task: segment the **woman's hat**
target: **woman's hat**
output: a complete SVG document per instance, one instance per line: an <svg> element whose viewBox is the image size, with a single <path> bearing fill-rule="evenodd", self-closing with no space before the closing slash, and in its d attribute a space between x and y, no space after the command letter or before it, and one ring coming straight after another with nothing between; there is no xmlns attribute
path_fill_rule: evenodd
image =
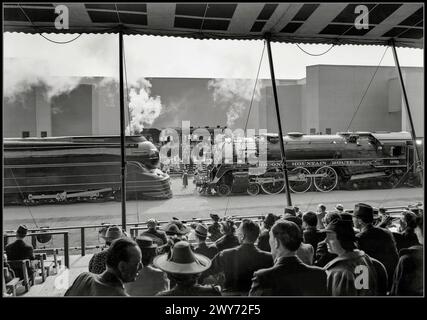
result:
<svg viewBox="0 0 427 320"><path fill-rule="evenodd" d="M152 238L150 237L144 236L140 236L135 239L136 242L139 246L141 250L148 249L152 249L157 248L157 244L154 243Z"/></svg>
<svg viewBox="0 0 427 320"><path fill-rule="evenodd" d="M174 246L169 258L167 253L154 258L153 265L158 268L168 273L177 274L196 274L201 273L208 269L211 265L211 260L203 255L194 253L191 248L189 243L185 241L178 241Z"/></svg>
<svg viewBox="0 0 427 320"><path fill-rule="evenodd" d="M106 241L110 241L110 242L123 237L123 233L121 229L117 226L110 226L105 234L105 236L100 236Z"/></svg>
<svg viewBox="0 0 427 320"><path fill-rule="evenodd" d="M165 231L167 235L184 235L190 232L190 231L180 220L174 219L170 222L164 227L164 231Z"/></svg>

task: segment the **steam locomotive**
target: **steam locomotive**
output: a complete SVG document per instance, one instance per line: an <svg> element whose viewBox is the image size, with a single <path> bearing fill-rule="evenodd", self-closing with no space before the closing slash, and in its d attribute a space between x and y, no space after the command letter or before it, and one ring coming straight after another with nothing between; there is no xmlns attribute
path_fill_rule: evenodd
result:
<svg viewBox="0 0 427 320"><path fill-rule="evenodd" d="M120 200L121 194L120 136L76 136L70 137L35 138L4 138L4 185L3 189L5 203L73 202L81 200L104 200L112 198ZM159 150L142 136L126 136L127 181L127 198L152 199L164 199L171 198L172 194L169 181L169 176L158 169L159 159Z"/></svg>
<svg viewBox="0 0 427 320"><path fill-rule="evenodd" d="M401 183L406 183L414 186L420 183L418 177L414 146L409 133L405 132L386 133L352 132L338 133L334 135L307 135L295 132L287 134L284 138L289 186L290 190L295 193L303 193L313 189L322 192L329 192L337 188L354 189L362 188L373 184L377 187L391 187ZM251 195L256 195L262 192L269 194L278 194L285 189L284 171L281 159L280 142L277 133L255 137L257 151L259 147L259 142L263 140L267 142L267 155L266 168L257 174L250 162L213 165L209 165L204 174L199 174L196 183L200 193L217 194L224 196L234 193L246 192Z"/></svg>

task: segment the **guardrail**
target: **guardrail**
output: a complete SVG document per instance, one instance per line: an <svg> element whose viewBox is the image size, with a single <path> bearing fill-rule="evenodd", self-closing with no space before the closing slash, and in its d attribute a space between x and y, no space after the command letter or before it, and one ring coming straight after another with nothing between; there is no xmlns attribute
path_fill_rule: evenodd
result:
<svg viewBox="0 0 427 320"><path fill-rule="evenodd" d="M61 234L65 231L74 230L80 230L80 247L74 247L74 249L80 249L83 257L86 253L86 249L91 249L101 247L99 246L86 246L86 229L96 229L116 225L118 224L101 224L81 226L77 226L57 227L45 229L40 228L28 229L29 232L35 232L27 235L32 237L33 247L36 247L36 236L54 234ZM129 227L130 236L134 238L138 236L138 231L147 229L146 222L136 222L132 223L128 223L125 225ZM196 218L194 217L190 219L184 219L181 221L187 225L189 225L196 222L210 225L212 220L211 218ZM258 214L256 215L234 215L226 216L232 219L239 220L247 218L252 219L262 220L265 214ZM403 210L416 207L421 204L419 204L412 206L406 206L384 207L387 213L395 214ZM15 237L15 230L5 230L4 233L14 233L12 234L4 234L4 245L7 245L7 238ZM157 221L161 225L169 223L171 221ZM67 250L67 255L69 250L68 241L68 231L67 234L67 249L64 248L64 251Z"/></svg>

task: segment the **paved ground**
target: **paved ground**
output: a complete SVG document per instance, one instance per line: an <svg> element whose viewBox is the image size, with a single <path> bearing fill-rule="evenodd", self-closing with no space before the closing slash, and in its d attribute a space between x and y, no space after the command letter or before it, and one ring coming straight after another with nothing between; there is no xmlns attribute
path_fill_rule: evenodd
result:
<svg viewBox="0 0 427 320"><path fill-rule="evenodd" d="M214 212L220 215L236 215L257 214L271 212L279 214L283 212L283 208L286 203L286 194L253 196L245 195L236 195L228 197L201 196L194 192L194 185L190 184L188 189L168 200L154 201L127 201L127 222L145 221L151 217L161 220L168 220L174 217L187 220L196 217L208 217L210 212ZM104 222L121 224L121 203L112 201L103 203L85 203L58 205L44 205L28 207L22 206L13 206L5 207L3 211L3 230L13 230L21 223L31 227L35 227L34 221L40 226L48 226L53 227L98 224ZM342 203L345 208L352 208L356 202L366 202L376 207L406 205L424 200L423 188L398 188L400 189L378 190L341 191L335 191L328 193L313 192L301 194L292 194L293 205L299 206L302 211L315 210L319 203L324 203L328 209L333 207L338 203ZM98 238L97 230L89 229L86 235L87 245L101 245L103 241ZM80 234L78 230L70 232L70 246L80 246ZM62 244L62 239L54 236L53 243L47 244L57 247Z"/></svg>

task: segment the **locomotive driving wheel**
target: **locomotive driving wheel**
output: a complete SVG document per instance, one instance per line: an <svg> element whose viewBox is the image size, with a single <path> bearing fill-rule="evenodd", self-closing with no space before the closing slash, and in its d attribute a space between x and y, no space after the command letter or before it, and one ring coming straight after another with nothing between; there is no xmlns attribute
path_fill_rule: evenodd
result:
<svg viewBox="0 0 427 320"><path fill-rule="evenodd" d="M269 169L261 178L266 180L265 181L261 183L261 188L265 193L270 194L278 194L282 192L285 187L284 174L282 170L278 168L273 168L275 169Z"/></svg>
<svg viewBox="0 0 427 320"><path fill-rule="evenodd" d="M217 193L221 196L227 196L231 194L231 188L226 184L221 184L216 187L216 189Z"/></svg>
<svg viewBox="0 0 427 320"><path fill-rule="evenodd" d="M318 177L314 177L314 184L317 190L321 192L329 192L331 191L337 186L338 182L338 175L336 171L331 167L327 166L325 166L316 170L315 175L319 175Z"/></svg>
<svg viewBox="0 0 427 320"><path fill-rule="evenodd" d="M312 178L309 176L310 174L309 170L303 167L299 167L295 168L290 171L289 182L289 187L292 192L297 193L303 193L307 191L311 188L312 182Z"/></svg>
<svg viewBox="0 0 427 320"><path fill-rule="evenodd" d="M252 196L258 195L260 191L260 186L256 183L249 183L248 187L247 188L247 193Z"/></svg>

